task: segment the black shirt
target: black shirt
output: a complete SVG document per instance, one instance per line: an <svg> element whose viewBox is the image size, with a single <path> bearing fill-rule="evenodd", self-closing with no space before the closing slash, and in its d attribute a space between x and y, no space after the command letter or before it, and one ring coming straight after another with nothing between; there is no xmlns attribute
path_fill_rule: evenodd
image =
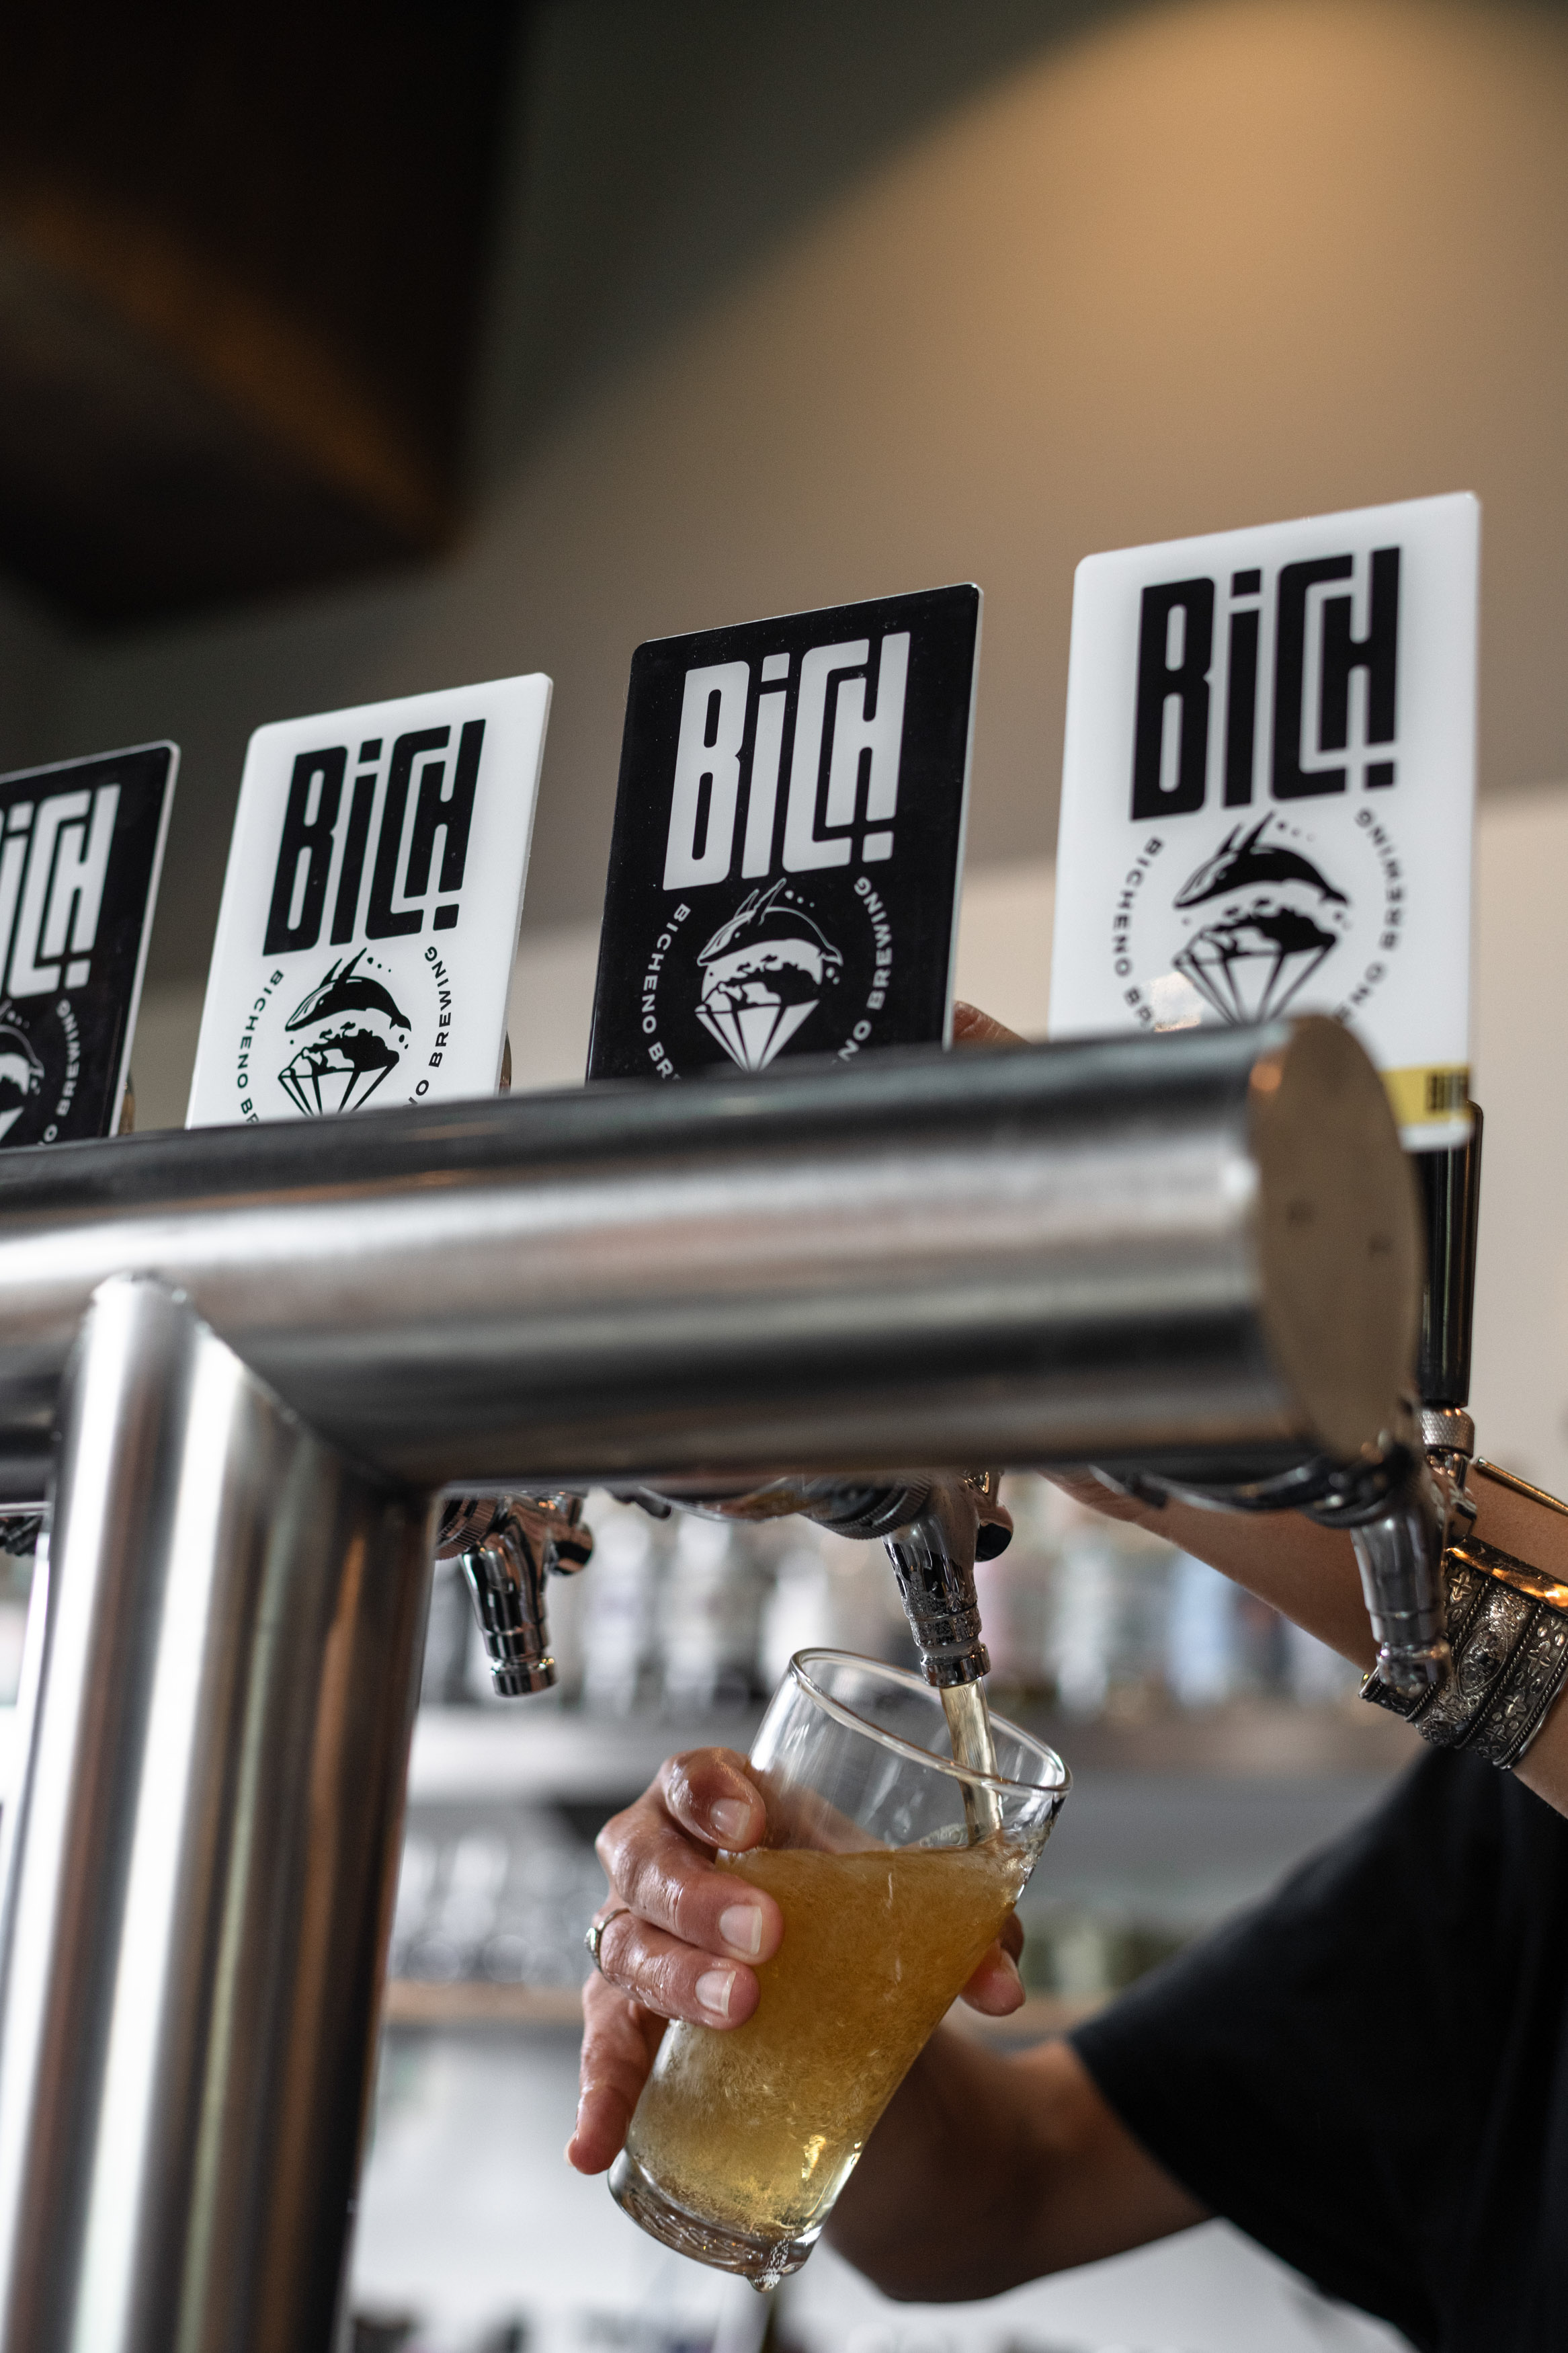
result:
<svg viewBox="0 0 1568 2353"><path fill-rule="evenodd" d="M1394 2324L1424 2353L1564 2353L1568 2346L1568 1822L1511 1778L1473 1759L1435 1752L1357 1829L1298 1871L1274 1897L1145 1978L1071 2039L1103 2094L1138 2140L1200 2200L1338 2297Z"/></svg>

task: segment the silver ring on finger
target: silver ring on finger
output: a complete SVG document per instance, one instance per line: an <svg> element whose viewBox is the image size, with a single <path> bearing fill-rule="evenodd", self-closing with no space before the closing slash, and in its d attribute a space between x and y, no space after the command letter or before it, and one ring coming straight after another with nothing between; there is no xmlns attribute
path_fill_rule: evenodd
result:
<svg viewBox="0 0 1568 2353"><path fill-rule="evenodd" d="M613 1908L593 1921L584 1933L584 1943L595 1968L603 1974L601 1953L602 1939L605 1930L616 1918L626 1915L630 1910L629 1906L620 1905Z"/></svg>

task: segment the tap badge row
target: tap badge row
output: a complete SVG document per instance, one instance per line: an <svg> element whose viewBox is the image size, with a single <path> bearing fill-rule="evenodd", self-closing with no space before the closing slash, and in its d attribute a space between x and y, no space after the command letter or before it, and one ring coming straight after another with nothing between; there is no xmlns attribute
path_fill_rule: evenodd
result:
<svg viewBox="0 0 1568 2353"><path fill-rule="evenodd" d="M1468 1132L1468 937L1475 754L1479 508L1458 494L1090 556L1079 566L1074 600L1052 960L1053 1036L1252 1022L1311 1009L1348 1022L1381 1068L1407 1145L1435 1149ZM962 584L649 641L632 657L587 1077L667 1082L948 1037L980 649L981 592ZM552 686L533 674L264 725L248 744L202 1020L187 1124L257 1122L487 1094L498 1086ZM119 1124L178 754L166 743L0 778L0 1145L107 1135Z"/></svg>

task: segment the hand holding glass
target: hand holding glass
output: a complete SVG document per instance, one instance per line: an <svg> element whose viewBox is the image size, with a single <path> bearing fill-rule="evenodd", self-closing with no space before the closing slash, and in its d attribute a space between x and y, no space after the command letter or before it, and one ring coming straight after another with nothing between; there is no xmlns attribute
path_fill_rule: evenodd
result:
<svg viewBox="0 0 1568 2353"><path fill-rule="evenodd" d="M647 2231L681 2252L770 2286L805 2260L874 2125L925 2042L1005 1923L1061 1808L1069 1777L1055 1754L1011 1725L993 1724L998 1768L993 1776L953 1763L941 1697L916 1676L842 1653L810 1651L793 1661L752 1748L751 1773L768 1810L765 1844L719 1863L774 1897L784 1917L784 1940L773 1960L759 1965L760 2004L744 2025L722 2031L680 2022L667 2031L609 2184L618 2201Z"/></svg>

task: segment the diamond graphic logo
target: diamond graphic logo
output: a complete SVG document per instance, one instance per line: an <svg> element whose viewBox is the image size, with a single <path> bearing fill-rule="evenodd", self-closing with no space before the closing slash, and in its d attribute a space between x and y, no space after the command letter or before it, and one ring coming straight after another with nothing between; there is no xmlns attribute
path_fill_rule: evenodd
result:
<svg viewBox="0 0 1568 2353"><path fill-rule="evenodd" d="M1210 925L1187 942L1173 959L1175 969L1187 977L1228 1024L1258 1023L1280 1013L1338 944L1336 935L1322 930L1308 917L1282 910L1258 913L1245 921Z"/></svg>
<svg viewBox="0 0 1568 2353"><path fill-rule="evenodd" d="M765 892L754 890L732 916L715 933L696 959L704 977L697 1012L700 1023L739 1067L752 1073L767 1066L806 1021L843 969L843 957L821 930L799 895L780 881Z"/></svg>
<svg viewBox="0 0 1568 2353"><path fill-rule="evenodd" d="M45 1067L26 1033L13 1021L0 1022L0 1141L4 1139L39 1091L45 1076Z"/></svg>
<svg viewBox="0 0 1568 2353"><path fill-rule="evenodd" d="M408 1043L411 1023L386 988L365 966L367 951L362 950L345 963L337 961L301 1002L285 1025L288 1033L306 1032L306 1041L279 1073L279 1081L300 1112L309 1116L329 1115L363 1107L400 1061Z"/></svg>
<svg viewBox="0 0 1568 2353"><path fill-rule="evenodd" d="M1349 902L1313 862L1279 836L1268 838L1272 819L1265 818L1244 835L1237 825L1176 894L1173 906L1183 911L1221 901L1215 918L1188 938L1172 958L1175 970L1191 982L1226 1024L1256 1023L1281 1014L1340 943L1340 934L1319 920L1337 908L1348 911Z"/></svg>

